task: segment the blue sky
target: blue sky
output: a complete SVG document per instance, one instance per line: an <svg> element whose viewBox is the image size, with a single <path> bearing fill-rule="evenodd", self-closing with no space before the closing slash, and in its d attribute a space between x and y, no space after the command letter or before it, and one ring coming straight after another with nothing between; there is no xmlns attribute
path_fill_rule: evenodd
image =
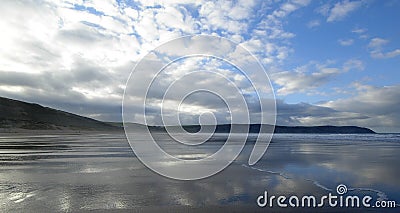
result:
<svg viewBox="0 0 400 213"><path fill-rule="evenodd" d="M121 102L126 80L135 64L150 51L166 41L185 35L201 34L222 36L241 44L254 54L265 68L270 76L277 100L278 124L285 125L352 125L365 126L381 132L400 132L400 116L397 109L400 102L399 68L400 64L400 30L398 26L400 1L355 0L321 1L298 0L286 1L117 1L110 0L100 1L78 0L54 1L5 1L0 3L2 33L0 39L0 96L34 102L102 120L121 121ZM195 108L210 107L206 104ZM218 112L219 108L215 106L214 112ZM209 85L211 89L217 86Z"/></svg>

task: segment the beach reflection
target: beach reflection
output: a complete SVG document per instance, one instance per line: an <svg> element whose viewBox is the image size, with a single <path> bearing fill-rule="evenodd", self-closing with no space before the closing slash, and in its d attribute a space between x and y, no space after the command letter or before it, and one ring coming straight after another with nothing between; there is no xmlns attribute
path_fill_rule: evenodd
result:
<svg viewBox="0 0 400 213"><path fill-rule="evenodd" d="M399 161L400 140L395 142L392 137L384 138L380 138L373 135L367 135L363 136L355 135L301 135L295 136L294 135L275 135L274 142L270 147L262 161L257 167L265 168L282 172L295 178L300 178L316 180L322 184L332 188L341 183L354 187L369 187L386 188L395 193L400 190L398 178L400 174L400 170L397 165ZM370 139L375 137L375 141L369 141Z"/></svg>
<svg viewBox="0 0 400 213"><path fill-rule="evenodd" d="M143 166L134 155L123 134L93 134L91 135L48 135L37 137L4 135L0 137L0 198L2 211L70 211L104 209L136 209L141 210L155 206L166 208L177 206L202 207L213 206L232 207L249 206L257 210L255 199L265 190L272 194L281 195L301 195L312 194L316 196L325 194L342 182L350 188L360 188L356 193L369 194L375 198L390 199L400 203L399 184L398 180L400 170L396 164L399 160L400 144L391 138L376 138L372 140L366 136L298 135L276 135L262 160L252 167L246 166L254 138L250 137L249 142L237 160L230 166L217 175L197 181L178 181L162 177ZM218 135L211 139L217 145L207 144L207 148L194 153L171 148L173 152L187 158L198 158L215 151L224 139L224 135ZM160 165L168 166L168 162L160 161Z"/></svg>

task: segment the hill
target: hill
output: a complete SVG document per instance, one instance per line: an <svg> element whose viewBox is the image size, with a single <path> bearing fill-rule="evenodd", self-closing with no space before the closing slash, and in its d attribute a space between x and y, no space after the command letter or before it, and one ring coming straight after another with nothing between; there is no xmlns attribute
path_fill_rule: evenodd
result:
<svg viewBox="0 0 400 213"><path fill-rule="evenodd" d="M0 97L0 128L12 129L13 128L19 129L42 130L118 130L122 128L119 128L97 120L50 108L42 106L38 104L24 102L6 98Z"/></svg>

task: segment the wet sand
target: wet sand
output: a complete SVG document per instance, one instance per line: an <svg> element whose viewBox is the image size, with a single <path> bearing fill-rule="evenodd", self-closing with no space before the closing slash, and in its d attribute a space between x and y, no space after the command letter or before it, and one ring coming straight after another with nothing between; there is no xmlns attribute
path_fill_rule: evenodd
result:
<svg viewBox="0 0 400 213"><path fill-rule="evenodd" d="M293 212L348 211L366 212L364 211L382 212L384 209L299 208L257 207L256 198L266 190L272 195L307 195L322 196L335 189L338 184L345 183L353 193L362 195L369 194L375 199L395 200L400 203L400 188L398 180L400 173L398 166L400 146L397 136L374 138L360 135L346 136L312 135L276 135L262 160L252 167L247 165L248 153L252 149L251 142L233 164L221 172L211 177L196 181L178 181L163 177L146 168L135 156L122 133L98 133L60 134L51 132L45 134L33 135L4 133L0 135L0 208L2 212L42 212L87 211L91 210L106 211L126 211L149 212L159 211L174 212L213 212L218 211L241 212ZM385 209L385 211L396 212L397 209ZM222 140L220 136L213 140Z"/></svg>

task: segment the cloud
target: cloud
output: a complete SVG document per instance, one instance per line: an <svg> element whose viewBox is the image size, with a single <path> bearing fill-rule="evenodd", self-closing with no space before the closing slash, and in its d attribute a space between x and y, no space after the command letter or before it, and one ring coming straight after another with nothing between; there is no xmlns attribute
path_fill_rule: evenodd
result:
<svg viewBox="0 0 400 213"><path fill-rule="evenodd" d="M325 3L325 4L318 6L320 7L315 8L314 12L321 15L326 16L328 16L331 6L329 3Z"/></svg>
<svg viewBox="0 0 400 213"><path fill-rule="evenodd" d="M371 57L376 58L384 59L387 58L392 58L397 56L400 55L400 49L398 49L384 53L382 52L378 52L372 51L371 53Z"/></svg>
<svg viewBox="0 0 400 213"><path fill-rule="evenodd" d="M272 64L282 62L292 51L288 41L296 35L284 29L285 18L311 2L307 0L297 0L281 3L276 7L269 2L240 0L232 2L188 1L137 1L133 6L129 2L108 0L104 1L68 1L43 1L41 5L30 1L23 1L23 4L15 1L2 1L0 11L4 16L0 21L0 26L7 30L0 34L1 47L0 54L1 95L47 104L56 108L62 108L78 114L86 106L104 103L119 105L122 97L125 82L132 68L138 60L158 45L173 38L189 34L214 34L234 39L253 51L265 63ZM90 113L85 115L91 116L95 114L97 119L102 117L97 113ZM107 112L103 112L104 118L108 117ZM175 52L180 50L176 47Z"/></svg>
<svg viewBox="0 0 400 213"><path fill-rule="evenodd" d="M199 12L200 19L203 24L209 28L207 30L215 31L218 30L225 30L230 33L239 34L243 33L249 26L247 20L250 18L256 4L253 0L246 3L243 1L238 1L238 3L234 4L231 2L218 1L216 2L206 1L201 6L198 12ZM218 7L220 9L214 9Z"/></svg>
<svg viewBox="0 0 400 213"><path fill-rule="evenodd" d="M350 31L353 33L358 35L360 39L366 39L370 36L367 33L368 29L364 28L361 28L357 27L352 30Z"/></svg>
<svg viewBox="0 0 400 213"><path fill-rule="evenodd" d="M32 102L103 120L119 121L121 117L121 102L126 80L137 61L157 46L173 38L189 34L203 34L224 36L238 42L256 54L262 63L272 70L277 70L293 52L291 41L297 34L286 29L288 17L309 4L309 0L297 0L281 2L274 4L268 1L174 1L135 1L135 5L122 1L68 1L42 1L41 5L30 1L2 1L0 11L4 17L0 21L1 28L6 30L0 34L1 47L0 52L0 95ZM364 110L357 112L357 108L351 108L362 95L361 89L357 97L316 105L302 103L290 105L278 99L278 123L288 125L349 124L372 125L375 120L384 126L390 125L384 122L385 115ZM316 91L342 73L352 70L364 70L364 63L356 58L339 65L310 63L290 71L275 72L272 79L277 86L279 95ZM236 72L219 67L217 62L211 60L208 67L189 60L170 67L164 75L164 81L158 81L160 86L153 88L148 108L153 121L158 123L160 108L159 103L162 92L168 82L183 76L189 68L211 70L225 75L241 89L241 95L250 103L249 108L254 117L260 110L248 81ZM204 112L208 110L214 112L219 121L225 121L229 118L224 103L209 95L198 94L183 103L182 115L185 122L197 122L198 118L188 111ZM326 17L328 22L339 21L362 6L363 1L342 1L334 5L326 4L318 11ZM177 85L178 91L184 91L192 86L200 85L211 90L221 90L225 93L229 92L221 84L221 79L198 74L185 83ZM380 58L396 57L400 50L383 51L387 40L379 38L373 38L368 47L373 57ZM172 116L176 111L177 99L181 92L168 96L166 114ZM147 87L142 82L151 77L144 75L133 88L139 91ZM184 52L182 46L177 45L165 54ZM307 26L311 28L319 26L320 20L311 20ZM228 57L245 60L238 51ZM340 107L340 101L349 106L349 110ZM219 44L219 51L231 47ZM148 62L149 70L157 61ZM395 115L389 121L396 125ZM394 93L393 89L377 88ZM140 103L140 99L133 97L133 102ZM356 33L363 34L363 30L352 30ZM138 112L140 104L133 106ZM205 43L196 48L208 47ZM370 94L373 89L363 89ZM240 96L234 94L233 101ZM383 96L383 92L375 95Z"/></svg>
<svg viewBox="0 0 400 213"><path fill-rule="evenodd" d="M320 25L321 24L319 20L312 20L308 22L307 25L308 28L314 28Z"/></svg>
<svg viewBox="0 0 400 213"><path fill-rule="evenodd" d="M354 11L361 7L363 5L363 1L350 1L347 0L336 3L330 10L327 18L327 22L331 22L343 20L349 14Z"/></svg>
<svg viewBox="0 0 400 213"><path fill-rule="evenodd" d="M358 83L354 83L353 87L357 93L353 96L348 98L344 98L332 101L330 101L320 104L320 106L328 107L339 111L353 113L359 113L368 117L367 119L355 120L347 124L366 126L382 132L400 131L400 116L397 109L400 103L400 85L388 86L384 86L380 87L376 86L366 85Z"/></svg>
<svg viewBox="0 0 400 213"><path fill-rule="evenodd" d="M173 63L166 67L153 79L149 76L150 79L143 79L142 74L149 73L154 63L147 58L140 67L145 68L134 71L137 75L130 76L135 80L127 85L127 92L125 98L130 98L125 102L131 105L139 105L145 101L145 97L141 94L145 93L148 87L146 81L152 81L147 94L147 100L148 114L151 119L146 121L146 123L155 124L162 124L161 113L164 119L174 119L178 112L183 120L192 124L198 122L198 118L201 114L206 112L213 113L219 123L227 123L231 121L230 112L238 113L242 122L246 122L246 109L250 110L251 117L257 117L255 108L257 108L257 97L250 81L234 67L222 60L216 58L199 56L184 58ZM208 42L206 46L202 44L203 39L199 39L202 45L197 45L197 43L189 43L195 47L207 48L224 47L223 41L214 43ZM173 46L178 49L184 51L186 42L182 42L182 45L177 43ZM243 97L248 103L248 107L244 106L240 104ZM140 113L140 111L131 111L128 113L134 115ZM203 89L199 92L191 93L197 89ZM230 110L228 110L226 103L230 103ZM161 52L167 55L166 53L175 54L174 52ZM187 49L193 51L190 45ZM222 99L212 93L220 95ZM155 56L154 60L161 59ZM170 47L165 49L171 51ZM262 82L263 87L266 82ZM145 63L149 60L149 64ZM250 75L253 73L245 73Z"/></svg>
<svg viewBox="0 0 400 213"><path fill-rule="evenodd" d="M348 72L350 70L361 70L365 68L362 61L355 59L350 59L343 64L342 67L333 67L328 64L318 64L314 62L304 66L298 67L293 71L285 71L273 73L271 78L274 83L279 86L277 91L278 95L288 95L294 93L306 93L314 90L328 82L332 81L335 77L344 72Z"/></svg>
<svg viewBox="0 0 400 213"><path fill-rule="evenodd" d="M354 28L351 32L358 34L362 34L368 31L367 30L366 28Z"/></svg>
<svg viewBox="0 0 400 213"><path fill-rule="evenodd" d="M392 58L397 56L400 55L400 49L396 49L391 51L385 52L384 53L383 48L387 43L388 45L389 41L385 39L377 37L371 39L368 45L368 47L370 50L370 56L373 58L381 59Z"/></svg>
<svg viewBox="0 0 400 213"><path fill-rule="evenodd" d="M368 45L369 48L383 48L381 47L389 42L390 41L380 38L376 37L378 38L375 38L371 39L370 43Z"/></svg>
<svg viewBox="0 0 400 213"><path fill-rule="evenodd" d="M335 68L324 68L319 71L314 72L310 74L295 72L285 71L277 73L272 76L273 82L281 87L277 91L278 95L286 95L294 93L303 93L307 91L315 89L329 81L333 77L337 75L340 71Z"/></svg>
<svg viewBox="0 0 400 213"><path fill-rule="evenodd" d="M349 46L353 44L354 42L354 40L352 39L339 39L338 42L340 45L345 46Z"/></svg>
<svg viewBox="0 0 400 213"><path fill-rule="evenodd" d="M343 65L342 69L345 73L346 72L350 70L364 70L365 67L363 62L361 60L355 59L349 59L351 60L347 60Z"/></svg>
<svg viewBox="0 0 400 213"><path fill-rule="evenodd" d="M282 100L277 100L277 111L278 109L277 125L287 125L291 126L296 125L312 126L317 125L351 125L353 121L358 121L362 120L369 119L369 117L359 113L355 112L345 112L336 110L329 107L309 104L305 103L290 104L286 103Z"/></svg>
<svg viewBox="0 0 400 213"><path fill-rule="evenodd" d="M344 1L337 2L336 4L332 5L330 3L326 3L322 5L315 9L315 12L324 16L327 17L327 22L334 22L343 20L346 17L351 13L355 11L365 4L365 1L361 0L352 1L346 0L342 0Z"/></svg>
<svg viewBox="0 0 400 213"><path fill-rule="evenodd" d="M311 1L305 0L303 1L288 1L279 5L275 7L264 2L256 7L261 8L256 12L264 18L256 24L256 27L250 30L251 39L247 40L253 42L258 41L262 42L258 44L260 52L259 50L256 55L260 58L263 63L271 65L283 62L293 51L290 46L288 41L296 36L294 33L286 31L284 28L286 18L300 9L308 5ZM254 43L250 44L250 48L254 47ZM249 43L245 41L245 45L248 45ZM271 7L273 10L269 11Z"/></svg>
<svg viewBox="0 0 400 213"><path fill-rule="evenodd" d="M372 86L354 82L348 90L354 90L350 97L313 104L303 103L289 104L280 99L277 100L277 108L278 116L277 125L350 125L366 127L370 128L378 132L398 132L400 129L400 116L397 109L400 102L400 85L386 86Z"/></svg>

